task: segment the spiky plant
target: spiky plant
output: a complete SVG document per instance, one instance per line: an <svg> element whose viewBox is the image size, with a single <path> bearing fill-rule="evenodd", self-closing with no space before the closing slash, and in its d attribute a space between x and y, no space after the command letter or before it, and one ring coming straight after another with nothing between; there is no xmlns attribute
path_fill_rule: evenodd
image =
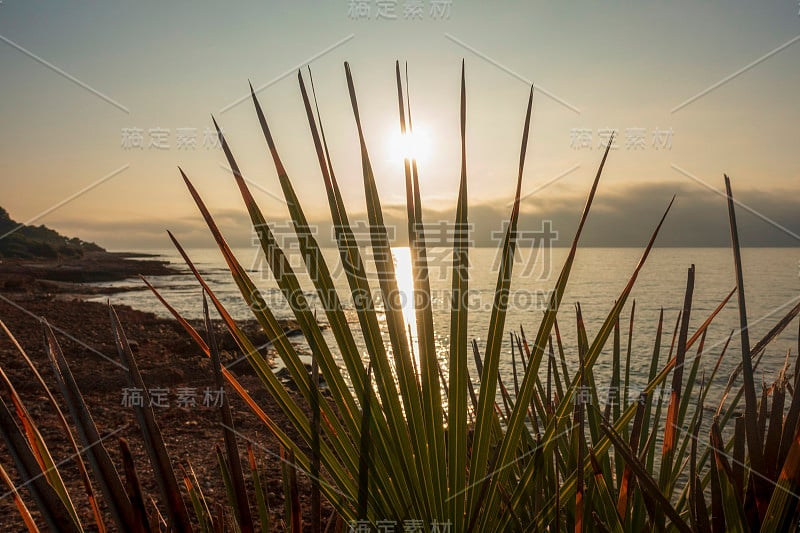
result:
<svg viewBox="0 0 800 533"><path fill-rule="evenodd" d="M565 354L557 319L568 312L561 304L609 149L603 154L577 229L543 315L533 324L530 342L522 328L506 337L505 322L514 261L521 189L533 99L531 89L522 137L515 196L505 237L484 351L467 336L469 272L466 228L468 224L466 86L462 64L460 109L461 169L455 219L447 375L439 375L418 170L415 160L404 161L410 251L414 278L417 354L406 333L392 255L349 66L344 67L357 130L380 302L375 300L333 169L315 98L309 96L302 73L298 80L336 234L339 256L351 294L341 296L281 159L266 118L252 87L252 100L293 221L302 256L334 339L325 337L288 258L257 205L220 129L219 139L272 272L301 329L312 354L313 368L309 373L245 268L238 262L190 179L180 171L243 297L290 374L299 394L293 397L218 298L173 234L171 239L270 395L292 424L298 438L272 420L232 372L221 365L211 327L206 341L151 285L147 285L212 360L218 385L228 384L280 442L284 464L288 529L299 530L301 521L295 477L298 471L313 481L311 529L321 531L320 500L324 497L342 520L367 527L416 521L427 531L448 524L451 531L627 531L644 529L690 531L783 531L797 526L800 483L800 371L784 367L772 387L757 399L753 377L766 348L798 315L800 303L752 348L748 335L745 295L732 194L726 181L737 285L695 331L690 331L695 267L688 270L684 302L666 357L662 354L664 314L658 320L647 384L638 398L629 398L634 308L631 304L627 349L623 359L621 324L623 311L672 203L667 206L631 275L593 337L586 331L580 306L575 306L578 353ZM17 406L22 433L5 403L1 403L0 427L19 473L47 524L80 530L74 505L29 415ZM223 527L192 473L182 475L187 493L180 491L152 411L142 407L136 412L172 529ZM220 502L234 519L228 527L245 531L255 528L254 500L263 529L270 529L260 474L250 447L246 450L256 494L248 493L229 405L221 411L225 445L216 449L229 502ZM741 365L729 379L707 436L703 428L703 407L728 345L723 346L706 378L703 348L708 327L736 292L741 323ZM146 512L130 460L125 462L126 484L121 481L102 446L87 454L95 480L119 529L161 528ZM98 433L51 332L46 345L81 443L89 443ZM611 387L625 393L620 400L599 398L593 368L610 341L612 360ZM112 327L132 384L141 384L141 376L114 313ZM412 125L399 64L395 65L401 131ZM514 390L506 388L498 366L511 352ZM352 329L344 313L350 298L360 326ZM22 498L13 492L22 517L34 528ZM89 501L97 509L91 481L83 468ZM468 357L474 357L478 376L469 376ZM330 395L320 394L319 378L326 380ZM670 390L666 405L658 391ZM6 393L17 398L6 379ZM189 518L187 499L196 515Z"/></svg>
<svg viewBox="0 0 800 533"><path fill-rule="evenodd" d="M421 519L427 526L449 522L456 531L603 526L610 529L643 527L702 528L712 516L717 526L724 515L728 528L741 519L744 528L794 520L796 472L797 401L783 418L783 397L790 380L784 371L775 386L772 437L765 440L764 423L757 424L752 362L800 310L797 306L751 351L746 335L747 325L733 203L729 202L743 340L741 389L727 406L721 402L708 445L697 446L707 385L697 383L706 329L735 291L690 336L694 267L689 270L684 307L666 363L659 372L662 317L659 321L649 380L638 402L627 398L601 413L592 368L613 334L614 384L617 390L629 390L632 313L624 382L620 381L621 358L619 324L622 312L672 202L659 221L635 269L592 341L588 338L578 306L579 370L569 375L556 321L582 232L609 152L603 155L572 244L531 345L523 333L512 335L511 352L519 354L525 369L511 396L499 373L520 205L520 194L533 98L531 89L522 137L516 193L505 238L484 354L472 343L480 385L473 395L467 363L470 347L467 337L468 248L465 229L468 223L466 125L466 84L461 66L461 176L456 207L447 385L439 382L418 172L415 160L405 160L408 230L414 281L419 367L417 375L402 313L392 256L349 65L344 66L359 142L370 232L383 308L377 308L333 169L315 98L310 98L301 72L297 77L327 196L339 250L368 356L363 361L324 256L310 229L255 92L252 98L300 244L300 251L336 341L334 346L325 342L294 272L252 196L222 132L217 128L221 144L277 283L295 315L332 393L330 400L319 399L292 346L281 339L274 315L258 294L257 287L233 255L200 196L184 173L184 179L246 301L275 343L276 350L309 403L318 404L332 423L323 429L324 439L317 441L300 406L289 401L268 373L261 378L295 424L306 442L290 442L282 431L275 434L296 452L300 466L310 464L298 446L319 444L321 463L331 484L319 487L345 519L367 521ZM745 420L725 447L748 435L747 457L734 457L740 492L723 491L735 473L719 445L726 422L736 413L743 390L747 402ZM247 354L253 349L174 238L175 243ZM412 126L398 63L396 73L401 132ZM672 373L671 395L666 406L653 394ZM688 350L699 341L699 349L684 378ZM553 352L552 333L556 333L561 369ZM664 445L657 456L656 436L663 431ZM714 512L714 502L724 501L726 514ZM250 361L262 373L260 357L254 353ZM592 397L590 402L575 401L584 390ZM714 381L724 349L707 381ZM712 511L709 515L704 490L712 495ZM759 458L767 455L776 461L767 468ZM374 381L367 378L366 363L374 370ZM761 413L767 413L768 396L763 396ZM542 364L549 346L546 379ZM744 512L757 501L758 513ZM364 403L375 388L375 402ZM691 432L678 432L688 422ZM380 333L383 319L388 335ZM337 366L334 353L345 362Z"/></svg>

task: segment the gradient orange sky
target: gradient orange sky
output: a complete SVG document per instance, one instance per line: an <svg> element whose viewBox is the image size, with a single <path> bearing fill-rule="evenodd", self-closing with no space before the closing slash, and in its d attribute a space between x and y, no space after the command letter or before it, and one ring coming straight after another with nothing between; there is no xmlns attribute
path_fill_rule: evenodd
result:
<svg viewBox="0 0 800 533"><path fill-rule="evenodd" d="M201 221L175 169L181 164L212 208L234 232L243 208L220 151L203 142L213 114L220 123L246 177L259 185L256 196L265 212L279 220L287 215L250 99L230 107L248 94L248 79L256 87L280 151L310 218L327 219L327 205L296 81L296 68L310 63L335 167L348 205L355 213L365 210L358 147L342 64L346 59L352 66L369 148L384 205L404 202L402 162L391 144L398 128L394 60L408 61L413 117L431 143L420 163L423 199L427 206L445 212L454 205L459 168L458 101L460 60L466 61L468 109L468 167L471 204L503 211L512 196L529 81L537 87L523 192L541 188L522 205L530 215L549 217L549 209L573 205L576 217L599 160L602 131L618 130L618 148L612 152L600 193L605 211L648 202L666 206L673 189L702 211L701 197L719 203L710 188L721 188L723 171L732 176L735 191L759 204L753 209L795 232L800 230L797 212L800 133L800 8L797 2L495 2L439 2L446 13L432 11L434 2L387 2L370 1L206 3L29 2L5 0L0 4L0 202L18 222L35 221L113 249L169 247L164 228L192 231ZM622 219L647 231L649 210L639 210ZM143 147L128 145L141 129ZM365 18L356 8L370 7ZM238 229L247 241L250 229Z"/></svg>

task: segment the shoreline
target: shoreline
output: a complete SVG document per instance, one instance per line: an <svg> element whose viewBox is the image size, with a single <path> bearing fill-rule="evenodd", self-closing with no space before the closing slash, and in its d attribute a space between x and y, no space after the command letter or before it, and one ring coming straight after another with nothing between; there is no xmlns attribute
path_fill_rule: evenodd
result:
<svg viewBox="0 0 800 533"><path fill-rule="evenodd" d="M181 272L169 266L168 261L154 259L154 256L129 252L87 252L80 258L38 259L6 258L0 260L0 276L4 282L16 279L20 282L29 281L40 281L86 283L116 281L137 277L139 275L152 276L173 275ZM9 288L1 284L0 288Z"/></svg>
<svg viewBox="0 0 800 533"><path fill-rule="evenodd" d="M99 275L105 281L121 281L145 272L150 276L179 274L163 261L146 260L139 254L101 254L81 260L58 261L5 260L0 263L0 318L21 345L60 404L65 410L43 343L40 316L51 325L101 434L107 438L105 445L118 468L122 466L117 439L124 436L131 447L145 494L160 501L133 408L123 404L127 380L113 341L108 305L86 300L108 289L91 286ZM177 473L190 462L209 499L226 498L213 445L223 442L218 409L203 402L205 389L214 387L213 370L209 361L177 321L123 305L114 305L148 388L168 390L166 407L153 408ZM8 337L0 331L0 366L17 390L46 441L56 461L65 460L65 481L75 495L84 495L72 454L53 410L34 375ZM267 415L291 435L296 432L256 376L220 320L212 320L223 358ZM279 451L278 441L228 386L225 394L230 397L236 428L268 456ZM283 497L280 462L266 456L271 509L275 520L281 519ZM0 499L0 530L15 530L24 526L11 497ZM271 362L273 351L255 319L238 324ZM196 406L179 405L177 389L196 391ZM15 483L22 482L4 448L2 461ZM280 324L290 337L299 331L295 321L281 319ZM310 499L310 484L304 476L299 476L302 500ZM201 335L205 336L203 321L189 320ZM81 516L84 525L93 524L91 515ZM104 265L111 267L105 274L99 270ZM240 441L240 454L244 449L244 437ZM80 510L89 510L89 505L78 505ZM311 508L306 500L303 509Z"/></svg>

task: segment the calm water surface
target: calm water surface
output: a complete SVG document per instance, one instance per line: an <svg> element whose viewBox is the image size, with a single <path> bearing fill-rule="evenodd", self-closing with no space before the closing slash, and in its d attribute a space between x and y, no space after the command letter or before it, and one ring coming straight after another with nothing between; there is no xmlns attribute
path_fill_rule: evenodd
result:
<svg viewBox="0 0 800 533"><path fill-rule="evenodd" d="M646 384L659 313L663 307L665 320L661 356L664 363L683 298L689 265L697 266L690 333L699 326L735 285L732 254L728 248L662 248L653 251L639 277L622 316L623 365L632 301L636 301L634 330L631 345L631 398ZM580 303L591 342L634 269L643 250L631 248L580 248L558 318L569 368L577 366L575 303ZM751 344L756 344L800 299L800 248L751 248L742 250ZM505 331L524 327L530 341L535 335L542 312L568 251L564 249L543 250L519 249L515 266ZM480 248L471 250L469 335L484 349L497 277L497 250ZM714 405L736 364L741 361L738 326L738 309L735 296L710 326L701 365L709 375L729 334L736 331L710 391L709 402ZM450 258L447 250L430 250L430 265L437 347L442 367L447 372L449 320ZM191 258L235 319L252 318L217 249L189 250ZM184 274L151 279L167 300L189 319L202 317L200 288L177 254L169 251L154 251L183 270ZM293 316L257 248L235 250L241 263L247 267L276 316L284 319ZM797 355L797 326L795 322L767 349L757 377L771 383L784 363L788 350ZM394 248L398 285L404 293L404 315L414 328L409 249ZM170 316L149 291L126 291L111 295L111 302L128 305L166 317ZM355 332L360 329L336 249L324 250ZM318 317L324 320L324 313L298 255L291 258L311 304L318 308ZM595 365L597 385L610 382L611 354L607 349ZM511 382L511 345L506 332L500 371ZM141 285L139 280L110 284L122 288ZM470 359L470 371L474 380L477 373ZM299 350L308 355L306 346L298 344ZM363 348L363 339L356 333L356 340ZM370 283L377 292L377 278ZM333 345L333 335L326 333Z"/></svg>

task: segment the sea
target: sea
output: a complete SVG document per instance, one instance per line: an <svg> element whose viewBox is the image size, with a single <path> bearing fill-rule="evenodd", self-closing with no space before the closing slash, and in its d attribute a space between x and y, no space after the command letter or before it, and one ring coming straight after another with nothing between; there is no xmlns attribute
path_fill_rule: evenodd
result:
<svg viewBox="0 0 800 533"><path fill-rule="evenodd" d="M730 248L654 248L647 259L626 302L620 321L623 371L629 341L631 353L629 397L632 402L646 384L656 336L659 314L663 309L664 319L660 365L665 363L686 291L688 270L694 264L695 276L689 331L690 336L736 286L734 260ZM580 305L590 344L642 258L643 248L579 248L558 316L567 367L572 375L578 367L576 308ZM800 248L744 248L742 255L750 344L754 347L800 300ZM511 333L523 329L531 345L569 249L529 247L516 250L499 370L509 391L514 395ZM714 410L729 378L742 359L738 301L735 294L708 328L696 382L698 387L704 375L709 391L706 408ZM500 251L493 248L470 248L468 335L484 354L500 264ZM433 248L428 253L436 345L440 364L446 376L448 365L452 250ZM178 254L172 250L142 250L174 265L180 274L153 278L149 280L185 318L202 318L202 289ZM218 249L189 249L189 256L228 311L237 321L253 318ZM246 268L276 318L293 318L292 310L282 295L259 247L234 249L238 262ZM768 347L756 372L756 383L772 384L789 356L791 373L798 355L798 319L794 320ZM171 315L139 279L103 284L113 291L96 299L121 304L171 319ZM393 248L395 272L412 345L416 345L411 260L408 248ZM357 342L366 359L363 340L338 251L332 248L323 250ZM321 323L327 320L298 250L289 250L289 261ZM593 369L598 388L610 385L612 368L611 338ZM369 248L362 248L372 287L380 308L380 292ZM713 380L709 378L728 338L732 338ZM292 341L306 358L311 354L301 336ZM477 385L477 370L470 355L470 376ZM697 354L697 342L686 356L692 362ZM632 311L635 315L630 342L629 331ZM331 344L336 346L332 333L324 331ZM385 330L385 317L381 311L378 316ZM605 391L599 390L600 399L608 397ZM688 380L688 367L683 379Z"/></svg>

